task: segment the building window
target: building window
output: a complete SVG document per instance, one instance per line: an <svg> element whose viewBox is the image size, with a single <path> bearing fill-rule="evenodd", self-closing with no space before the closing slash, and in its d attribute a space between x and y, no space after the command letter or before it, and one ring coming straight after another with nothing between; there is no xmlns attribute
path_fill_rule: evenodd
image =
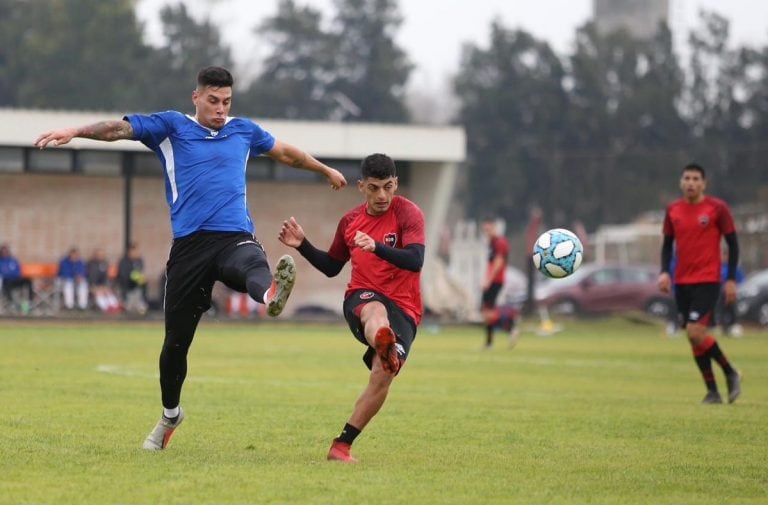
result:
<svg viewBox="0 0 768 505"><path fill-rule="evenodd" d="M0 147L0 172L9 173L18 173L23 172L24 164L24 153L22 148L18 147Z"/></svg>
<svg viewBox="0 0 768 505"><path fill-rule="evenodd" d="M80 151L76 157L77 171L87 175L100 175L117 176L121 174L121 164L122 156L120 152L108 151Z"/></svg>
<svg viewBox="0 0 768 505"><path fill-rule="evenodd" d="M131 155L133 158L133 174L144 176L162 176L164 171L163 167L159 160L153 152L136 152Z"/></svg>
<svg viewBox="0 0 768 505"><path fill-rule="evenodd" d="M247 180L269 180L274 178L276 164L270 158L263 156L249 159L247 164L246 175Z"/></svg>
<svg viewBox="0 0 768 505"><path fill-rule="evenodd" d="M28 169L31 172L69 173L73 171L73 165L74 151L67 149L55 149L37 150L29 150Z"/></svg>

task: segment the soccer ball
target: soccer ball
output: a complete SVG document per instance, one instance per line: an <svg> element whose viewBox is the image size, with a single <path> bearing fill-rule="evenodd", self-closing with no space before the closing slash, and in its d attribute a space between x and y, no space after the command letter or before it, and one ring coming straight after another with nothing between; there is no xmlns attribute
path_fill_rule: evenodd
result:
<svg viewBox="0 0 768 505"><path fill-rule="evenodd" d="M561 278L570 275L578 269L581 264L583 256L583 245L577 236L569 230L557 228L549 230L540 235L533 246L533 261L536 269L548 277L555 278Z"/></svg>

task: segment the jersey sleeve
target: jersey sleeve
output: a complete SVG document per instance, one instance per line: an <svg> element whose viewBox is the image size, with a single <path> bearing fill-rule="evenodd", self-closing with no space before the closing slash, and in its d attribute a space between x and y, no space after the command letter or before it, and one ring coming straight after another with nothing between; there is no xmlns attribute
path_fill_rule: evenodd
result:
<svg viewBox="0 0 768 505"><path fill-rule="evenodd" d="M250 154L252 157L257 156L272 149L275 143L275 137L272 135L255 122L251 121L252 129L252 137L250 147L251 147Z"/></svg>
<svg viewBox="0 0 768 505"><path fill-rule="evenodd" d="M732 215L728 207L724 202L720 202L720 210L718 214L718 219L717 221L718 227L723 235L727 235L736 231L735 226Z"/></svg>
<svg viewBox="0 0 768 505"><path fill-rule="evenodd" d="M350 252L345 239L345 233L349 220L349 216L346 216L339 221L335 235L331 245L328 251L329 256L339 261L345 262L350 259Z"/></svg>
<svg viewBox="0 0 768 505"><path fill-rule="evenodd" d="M668 236L673 237L674 235L674 230L670 216L670 211L669 207L667 207L664 218L662 231L664 236Z"/></svg>
<svg viewBox="0 0 768 505"><path fill-rule="evenodd" d="M173 129L174 119L173 115L180 115L180 113L169 111L147 115L137 114L127 115L122 118L130 123L134 133L134 140L138 140L151 149L155 148L169 136Z"/></svg>
<svg viewBox="0 0 768 505"><path fill-rule="evenodd" d="M424 214L418 206L409 201L407 204L402 206L400 214L397 221L401 223L402 235L402 246L405 247L411 244L425 245L425 225Z"/></svg>
<svg viewBox="0 0 768 505"><path fill-rule="evenodd" d="M506 260L509 254L509 244L507 240L499 236L495 241L494 248L494 256L500 256Z"/></svg>

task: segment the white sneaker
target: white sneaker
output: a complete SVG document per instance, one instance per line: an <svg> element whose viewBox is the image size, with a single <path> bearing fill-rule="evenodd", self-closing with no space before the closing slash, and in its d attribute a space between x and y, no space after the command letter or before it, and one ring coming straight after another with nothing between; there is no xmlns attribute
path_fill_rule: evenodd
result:
<svg viewBox="0 0 768 505"><path fill-rule="evenodd" d="M274 272L272 284L267 295L267 312L269 316L276 317L283 311L287 300L294 286L296 278L296 270L293 258L289 255L283 255L278 262Z"/></svg>
<svg viewBox="0 0 768 505"><path fill-rule="evenodd" d="M143 444L143 449L148 450L163 450L169 445L171 437L177 427L181 424L184 419L184 411L179 407L179 414L175 422L171 422L168 418L162 416L154 428L147 437Z"/></svg>

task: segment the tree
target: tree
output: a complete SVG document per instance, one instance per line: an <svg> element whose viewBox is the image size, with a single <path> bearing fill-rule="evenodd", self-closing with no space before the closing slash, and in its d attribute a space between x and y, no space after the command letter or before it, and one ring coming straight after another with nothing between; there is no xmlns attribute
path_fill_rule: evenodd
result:
<svg viewBox="0 0 768 505"><path fill-rule="evenodd" d="M688 37L691 48L691 80L689 100L686 104L695 136L691 151L693 156L707 168L711 187L717 195L732 201L743 199L758 199L768 193L768 176L763 168L766 145L765 137L768 114L766 85L768 81L768 60L765 48L762 52L749 47L729 48L729 21L714 12L700 11L700 26Z"/></svg>
<svg viewBox="0 0 768 505"><path fill-rule="evenodd" d="M152 53L141 83L146 87L145 100L142 106L146 110L167 109L188 110L191 106L191 92L195 85L195 77L201 68L214 65L231 68L233 64L229 49L223 45L219 31L210 20L196 21L188 12L184 4L163 7L160 14L165 41L164 45Z"/></svg>
<svg viewBox="0 0 768 505"><path fill-rule="evenodd" d="M455 91L460 100L459 121L466 129L468 142L468 212L474 215L491 211L504 216L513 227L524 225L530 207L538 204L551 209L558 195L565 191L571 181L559 177L563 170L558 157L550 155L560 151L567 122L567 96L562 85L565 73L561 62L547 44L520 30L508 30L498 20L491 24L490 40L486 49L468 43L463 49L460 69L454 83Z"/></svg>
<svg viewBox="0 0 768 505"><path fill-rule="evenodd" d="M276 15L265 20L255 31L263 35L272 46L272 53L266 60L262 71L243 96L243 111L261 117L275 117L291 119L329 119L337 106L329 89L334 77L334 56L337 52L338 38L322 29L322 16L319 10L308 7L299 7L294 0L281 0Z"/></svg>
<svg viewBox="0 0 768 505"><path fill-rule="evenodd" d="M658 181L672 181L670 174L676 175L681 163L678 150L688 141L687 125L677 110L684 84L682 73L672 50L672 37L668 29L663 25L652 39L645 40L635 39L626 31L619 31L602 36L590 22L578 31L576 49L570 60L572 84L570 99L572 109L568 150L568 166L580 167L581 175L575 178L573 188L579 196L570 210L590 225L627 221L644 209L663 204L668 195L658 191Z"/></svg>
<svg viewBox="0 0 768 505"><path fill-rule="evenodd" d="M0 107L14 106L17 102L18 84L23 69L22 60L20 60L17 48L24 35L21 28L25 26L23 17L24 7L22 0L0 0Z"/></svg>
<svg viewBox="0 0 768 505"><path fill-rule="evenodd" d="M136 18L132 0L115 0L107 3L97 0L41 0L33 2L20 2L24 12L17 18L24 28L15 45L19 65L15 105L26 107L70 108L83 109L119 109L138 106L142 97L142 90L135 85L135 79L144 69L143 64L151 51L143 43L141 30Z"/></svg>
<svg viewBox="0 0 768 505"><path fill-rule="evenodd" d="M345 119L365 121L402 122L409 120L405 103L405 88L408 78L413 67L404 50L396 44L395 39L402 20L395 0L336 0L335 33L340 41L336 61L336 72L332 94L348 112Z"/></svg>

